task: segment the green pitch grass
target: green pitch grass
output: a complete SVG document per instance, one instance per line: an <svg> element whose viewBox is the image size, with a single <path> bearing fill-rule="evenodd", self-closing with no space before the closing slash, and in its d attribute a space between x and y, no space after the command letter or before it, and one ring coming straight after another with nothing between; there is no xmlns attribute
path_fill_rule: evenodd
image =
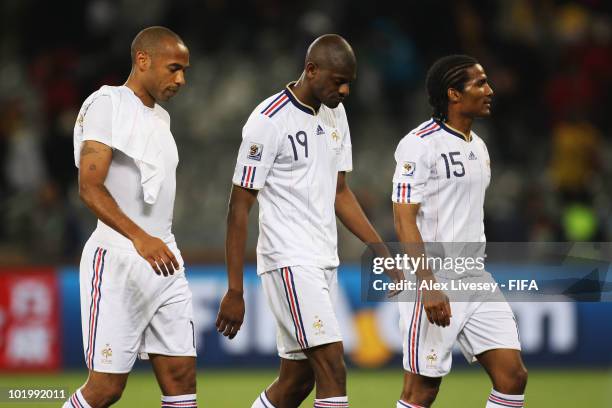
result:
<svg viewBox="0 0 612 408"><path fill-rule="evenodd" d="M530 370L527 398L527 406L539 408L580 407L601 408L612 407L612 372L603 370ZM200 407L249 408L253 400L275 377L275 371L253 370L214 370L198 372L198 402ZM350 404L352 408L393 408L401 388L402 372L388 370L380 371L350 370L348 379ZM459 408L484 407L490 386L485 373L477 369L454 371L444 379L435 407L448 407ZM45 375L34 375L0 374L0 389L5 395L7 387L64 387L71 392L83 383L86 377L84 371ZM159 407L159 392L152 373L145 371L131 373L125 392L115 407ZM39 403L29 402L7 403L4 394L0 398L0 408L59 407L61 403ZM312 395L301 407L312 407Z"/></svg>

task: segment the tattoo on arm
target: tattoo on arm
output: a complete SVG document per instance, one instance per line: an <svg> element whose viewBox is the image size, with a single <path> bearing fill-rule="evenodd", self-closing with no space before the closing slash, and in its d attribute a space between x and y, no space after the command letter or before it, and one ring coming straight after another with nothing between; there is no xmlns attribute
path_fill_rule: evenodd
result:
<svg viewBox="0 0 612 408"><path fill-rule="evenodd" d="M85 155L98 153L98 151L96 148L89 146L85 146L82 148L81 155L81 156L85 156Z"/></svg>

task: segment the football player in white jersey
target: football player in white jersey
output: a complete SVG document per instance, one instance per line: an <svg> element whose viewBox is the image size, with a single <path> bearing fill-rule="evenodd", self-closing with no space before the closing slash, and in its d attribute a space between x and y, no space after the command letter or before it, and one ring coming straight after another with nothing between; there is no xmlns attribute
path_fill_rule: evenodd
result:
<svg viewBox="0 0 612 408"><path fill-rule="evenodd" d="M75 161L79 170L79 196L98 219L98 226L84 246L80 269L81 309L84 351L89 374L87 382L66 401L64 408L108 407L120 398L137 355L150 360L162 393L161 407L196 407L195 341L191 295L185 276L183 263L171 230L176 184L177 149L170 127L170 116L157 102L169 100L185 83L185 71L189 65L189 51L179 36L167 28L157 26L144 29L134 39L131 46L132 68L126 83L118 87L104 86L86 99L79 113L74 133Z"/></svg>
<svg viewBox="0 0 612 408"><path fill-rule="evenodd" d="M485 245L483 204L490 177L489 157L485 144L471 129L475 119L489 116L493 92L482 67L472 56L454 55L439 59L429 70L426 81L430 104L433 108L432 118L418 126L401 140L395 153L397 166L394 174L392 199L396 229L400 242L415 256L432 248L428 243L444 243L445 249L476 247L476 251L466 253L481 256ZM435 399L443 376L450 371L453 345L457 342L469 362L478 361L490 376L493 388L486 403L487 408L523 407L527 373L521 358L519 338L513 313L501 294L490 297L454 298L454 294L432 288L431 282L446 283L451 279L462 279L466 282L493 280L483 268L459 276L441 268L415 267L416 277L422 290L418 290L413 302L399 302L401 320L400 325L404 340L404 364L405 374L403 391L397 407L429 407ZM421 286L420 282L428 282L428 286Z"/></svg>
<svg viewBox="0 0 612 408"><path fill-rule="evenodd" d="M234 337L240 328L244 317L243 270L248 214L255 201L259 201L259 235L257 249L257 269L270 306L277 322L277 348L281 359L279 376L251 405L257 408L276 408L297 407L308 396L316 382L315 407L348 407L342 338L333 308L337 283L336 269L338 265L336 217L363 242L378 243L382 240L367 219L346 181L346 173L352 170L350 133L342 100L348 96L350 83L356 78L356 60L350 45L339 35L324 35L315 40L308 49L304 70L300 78L258 105L245 124L235 170L229 206L226 251L229 284L228 290L221 303L217 321L217 329L230 338Z"/></svg>

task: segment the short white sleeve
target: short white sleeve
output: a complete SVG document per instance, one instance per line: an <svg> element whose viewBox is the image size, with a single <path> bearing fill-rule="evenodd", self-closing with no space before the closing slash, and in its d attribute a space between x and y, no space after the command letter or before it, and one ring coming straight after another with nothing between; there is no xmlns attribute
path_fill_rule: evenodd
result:
<svg viewBox="0 0 612 408"><path fill-rule="evenodd" d="M431 165L426 143L420 137L410 134L402 139L397 148L395 153L396 167L393 179L393 186L392 201L398 203L420 203L423 199L426 182L429 178Z"/></svg>
<svg viewBox="0 0 612 408"><path fill-rule="evenodd" d="M349 127L347 118L345 110L343 105L339 105L340 110L339 125L339 129L343 135L341 148L337 167L339 172L342 171L348 172L352 171L353 167L352 160L352 146Z"/></svg>
<svg viewBox="0 0 612 408"><path fill-rule="evenodd" d="M242 136L242 140L233 177L233 184L251 189L261 189L264 185L270 169L274 163L279 149L279 135L275 124L267 117L256 112L252 115L243 128Z"/></svg>
<svg viewBox="0 0 612 408"><path fill-rule="evenodd" d="M92 140L112 146L112 104L110 96L103 95L97 97L88 107L83 116L83 141L88 140Z"/></svg>

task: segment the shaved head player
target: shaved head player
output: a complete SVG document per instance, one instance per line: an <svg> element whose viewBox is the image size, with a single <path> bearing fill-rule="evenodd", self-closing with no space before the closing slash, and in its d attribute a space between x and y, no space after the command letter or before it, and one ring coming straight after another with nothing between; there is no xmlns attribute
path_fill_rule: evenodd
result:
<svg viewBox="0 0 612 408"><path fill-rule="evenodd" d="M236 335L243 321L245 309L243 297L243 270L248 214L255 201L259 201L259 235L257 249L257 270L270 306L277 322L277 348L281 360L278 378L258 396L252 406L256 408L279 408L298 407L316 385L315 407L348 407L342 339L334 308L336 296L338 267L336 217L363 242L378 243L381 239L367 219L347 183L346 173L352 170L351 142L348 124L342 101L349 95L350 85L356 77L356 60L352 49L345 39L337 35L325 35L316 39L309 47L301 77L258 105L245 123L234 175L228 213L226 251L229 284L228 290L221 303L217 321L217 329L230 339Z"/></svg>
<svg viewBox="0 0 612 408"><path fill-rule="evenodd" d="M185 83L185 71L189 65L189 51L179 36L167 28L155 26L143 30L134 38L131 49L132 70L125 84L118 87L104 86L86 99L80 111L74 131L75 160L79 171L79 190L81 199L98 219L97 227L85 245L81 259L80 274L81 309L84 352L89 374L87 382L70 397L63 408L106 408L119 400L137 355L150 360L162 393L161 406L196 407L195 341L191 295L185 276L183 263L172 232L172 222L176 183L175 177L178 153L170 127L170 116L157 102L169 100Z"/></svg>

